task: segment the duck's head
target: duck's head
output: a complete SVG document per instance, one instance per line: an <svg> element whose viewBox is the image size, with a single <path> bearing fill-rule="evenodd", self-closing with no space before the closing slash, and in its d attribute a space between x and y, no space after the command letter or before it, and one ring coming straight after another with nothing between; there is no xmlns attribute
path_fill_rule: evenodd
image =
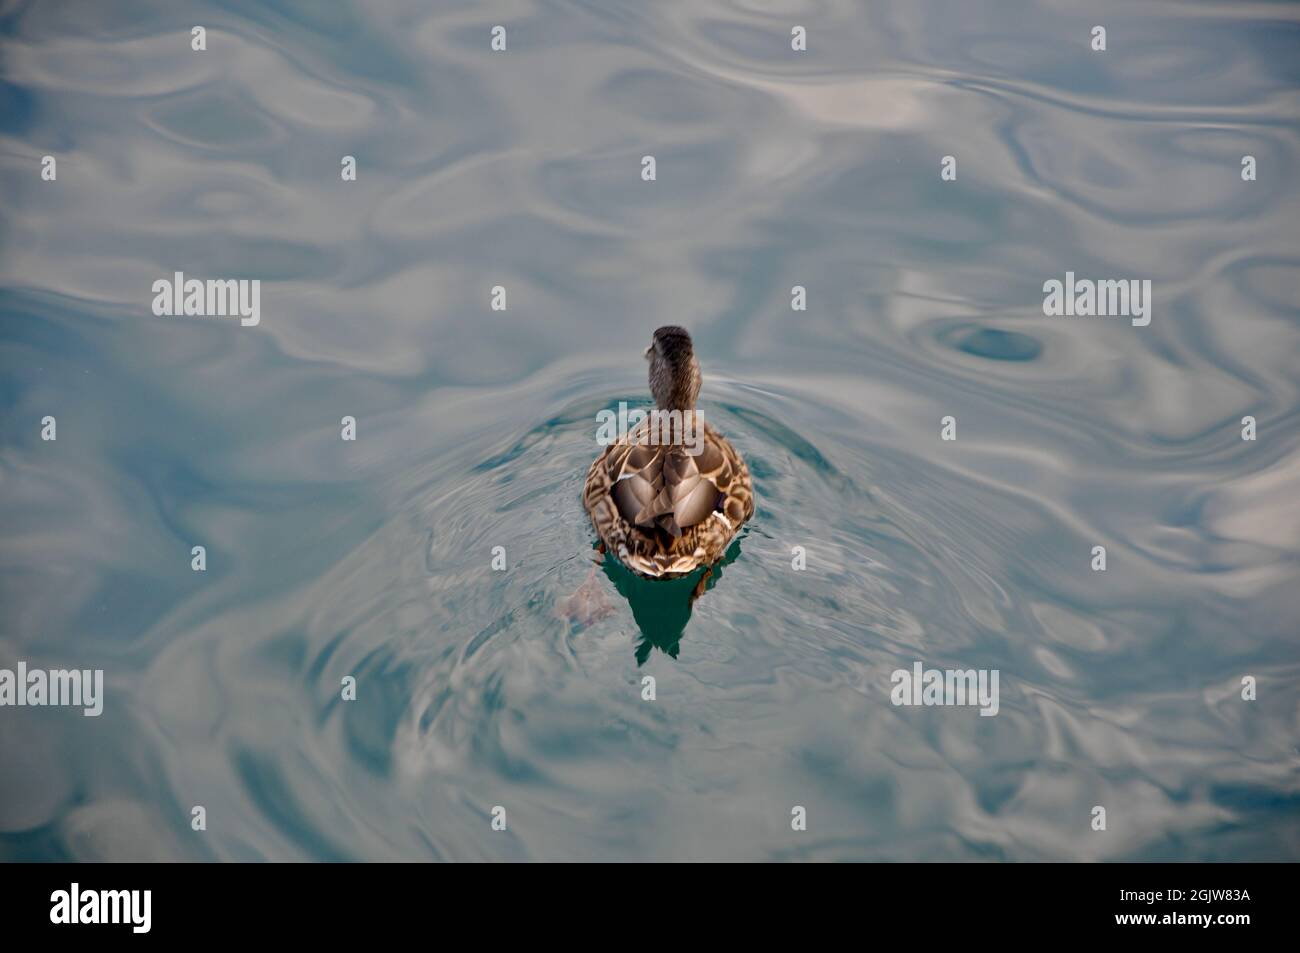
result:
<svg viewBox="0 0 1300 953"><path fill-rule="evenodd" d="M695 407L702 381L699 364L694 354L691 337L685 329L678 326L664 326L655 330L651 345L644 351L649 364L649 388L658 408L666 410L691 410Z"/></svg>

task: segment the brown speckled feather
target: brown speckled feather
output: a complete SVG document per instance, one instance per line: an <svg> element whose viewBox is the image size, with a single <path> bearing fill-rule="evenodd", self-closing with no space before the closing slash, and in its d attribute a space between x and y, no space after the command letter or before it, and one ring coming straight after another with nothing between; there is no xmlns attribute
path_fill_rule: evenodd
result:
<svg viewBox="0 0 1300 953"><path fill-rule="evenodd" d="M605 450L591 466L584 488L584 505L602 542L630 569L646 577L661 577L685 574L718 561L742 525L753 516L754 506L751 478L743 459L726 438L705 423L702 452L693 457L681 446L647 446L645 423Z"/></svg>

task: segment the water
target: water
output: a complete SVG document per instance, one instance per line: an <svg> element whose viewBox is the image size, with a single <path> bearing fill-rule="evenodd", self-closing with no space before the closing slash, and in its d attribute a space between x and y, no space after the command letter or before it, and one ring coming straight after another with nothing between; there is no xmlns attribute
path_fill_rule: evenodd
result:
<svg viewBox="0 0 1300 953"><path fill-rule="evenodd" d="M1299 7L1290 3L1148 2L754 2L274 3L170 4L10 3L4 13L0 484L0 664L105 669L105 712L27 708L0 711L0 857L7 859L666 859L1227 860L1300 858L1300 507ZM578 503L599 410L647 399L641 351L663 323L689 326L705 367L704 413L749 459L759 505L730 562L685 618L676 591L658 605L609 566L594 578L611 612L583 626L560 615L589 572L593 534ZM914 664L1000 671L1000 713L890 705L890 673ZM1153 281L1152 322L1043 316L1043 282L1065 274ZM261 321L152 315L152 282L174 273L262 281ZM808 53L790 51L791 25L808 28ZM1107 52L1088 49L1093 24L1107 25ZM507 26L507 52L488 51L494 24ZM57 156L57 181L40 181L43 154ZM791 286L807 287L807 312L791 311ZM488 309L494 285L506 287L508 311ZM194 24L207 27L207 51L189 49ZM940 181L942 156L957 158L957 181ZM357 157L358 180L341 181L342 156ZM206 546L207 572L191 571L192 546ZM1093 546L1107 547L1107 572L1090 570ZM657 181L640 180L644 154L657 157ZM1257 157L1258 181L1241 180L1244 154ZM939 439L943 416L956 416L957 441ZM342 417L357 418L357 441L340 440ZM40 440L43 416L57 418L57 441ZM1244 415L1258 419L1258 440L1240 439ZM1107 808L1107 831L1091 830L1093 806Z"/></svg>

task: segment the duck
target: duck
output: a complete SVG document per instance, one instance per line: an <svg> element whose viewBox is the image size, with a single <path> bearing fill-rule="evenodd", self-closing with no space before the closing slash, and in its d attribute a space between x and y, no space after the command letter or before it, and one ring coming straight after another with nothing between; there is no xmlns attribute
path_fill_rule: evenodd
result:
<svg viewBox="0 0 1300 953"><path fill-rule="evenodd" d="M628 571L647 579L679 579L704 566L706 579L745 523L753 516L755 505L752 477L742 456L727 439L705 420L696 407L703 380L691 335L681 326L664 326L656 329L646 353L649 389L656 406L643 420L605 448L590 466L582 493L583 504L599 539L598 552L610 552Z"/></svg>

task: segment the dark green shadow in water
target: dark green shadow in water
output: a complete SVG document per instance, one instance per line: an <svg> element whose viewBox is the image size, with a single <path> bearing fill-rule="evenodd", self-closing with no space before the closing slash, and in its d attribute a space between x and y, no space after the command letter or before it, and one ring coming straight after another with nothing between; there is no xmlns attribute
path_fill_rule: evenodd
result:
<svg viewBox="0 0 1300 953"><path fill-rule="evenodd" d="M675 660L679 653L679 644L691 614L697 587L707 571L704 567L678 579L652 580L635 575L610 554L606 552L601 569L628 603L642 636L636 647L637 664L644 665L655 647ZM740 556L740 540L736 538L705 580L700 595L712 589L720 579L724 568Z"/></svg>

